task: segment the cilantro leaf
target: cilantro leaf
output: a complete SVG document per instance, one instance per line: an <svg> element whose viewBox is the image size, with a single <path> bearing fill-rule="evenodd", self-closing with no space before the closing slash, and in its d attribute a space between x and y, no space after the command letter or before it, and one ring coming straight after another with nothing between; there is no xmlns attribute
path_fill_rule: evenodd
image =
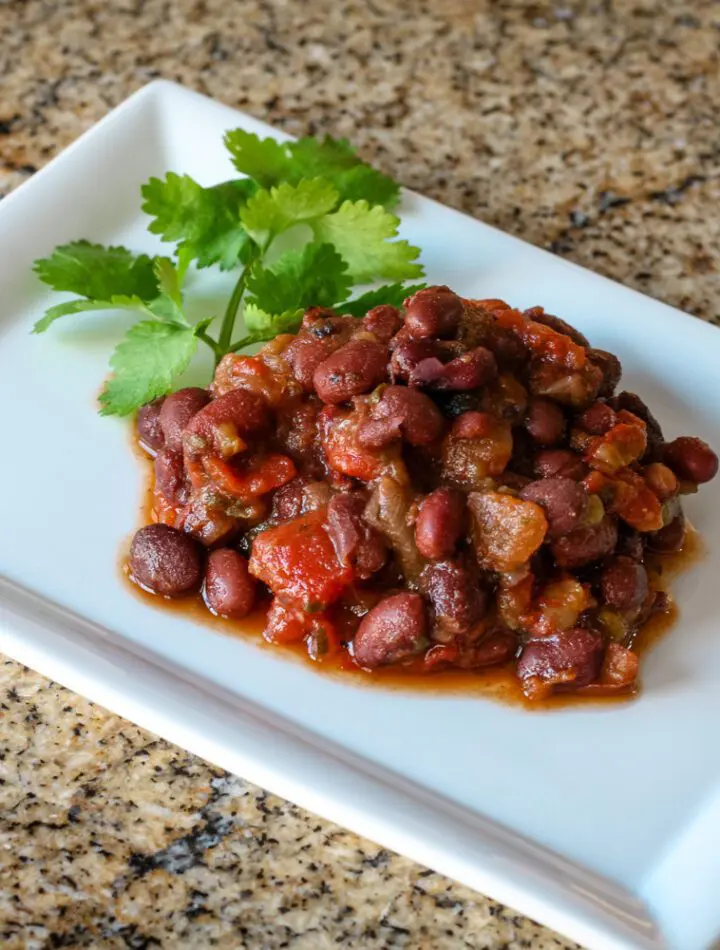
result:
<svg viewBox="0 0 720 950"><path fill-rule="evenodd" d="M287 251L269 269L257 263L248 277L247 286L252 296L249 301L255 306L269 313L279 314L290 310L305 309L310 306L330 306L347 296L352 284L347 271L347 265L331 245L311 243L298 251Z"/></svg>
<svg viewBox="0 0 720 950"><path fill-rule="evenodd" d="M187 175L182 176L169 172L165 179L151 178L141 189L144 201L141 209L154 219L149 226L150 232L161 235L163 241L181 241L180 247L202 268L218 263L223 270L231 269L243 258L248 242L248 237L239 219L240 210L257 187L249 180L230 181L205 189Z"/></svg>
<svg viewBox="0 0 720 950"><path fill-rule="evenodd" d="M99 398L102 415L128 415L144 404L170 391L175 378L186 369L197 347L197 331L206 328L208 320L193 327L147 320L137 323L129 329L126 335L116 348L110 360L113 375L107 382Z"/></svg>
<svg viewBox="0 0 720 950"><path fill-rule="evenodd" d="M399 218L377 205L371 207L365 199L353 202L345 201L337 211L310 222L316 237L319 241L333 244L348 265L350 274L356 282L368 281L379 277L394 280L401 280L423 276L424 271L421 263L414 263L420 251L405 240L389 241L398 234Z"/></svg>
<svg viewBox="0 0 720 950"><path fill-rule="evenodd" d="M395 283L382 286L376 289L367 292L353 299L338 304L334 307L339 313L351 315L357 317L362 317L371 309L380 305L389 305L401 308L405 299L425 287L424 283L410 285L399 283Z"/></svg>
<svg viewBox="0 0 720 950"><path fill-rule="evenodd" d="M34 324L32 332L36 334L44 332L58 319L64 316L85 311L104 311L121 309L135 311L153 319L157 314L153 311L154 301L150 304L136 296L132 297L118 295L114 295L107 300L90 300L83 298L73 300L58 304L48 309L43 317Z"/></svg>
<svg viewBox="0 0 720 950"><path fill-rule="evenodd" d="M57 291L66 291L97 300L107 300L114 296L136 296L144 300L152 299L157 293L157 282L153 269L153 260L146 255L135 256L124 247L105 247L82 239L56 248L50 256L36 261L32 268L42 281Z"/></svg>
<svg viewBox="0 0 720 950"><path fill-rule="evenodd" d="M241 343L240 349L253 343L269 341L281 333L296 333L302 320L304 308L293 308L277 313L267 312L251 301L245 305L244 316L245 327L249 335Z"/></svg>
<svg viewBox="0 0 720 950"><path fill-rule="evenodd" d="M338 200L338 194L332 185L322 179L307 179L301 181L295 186L285 183L267 190L259 190L240 212L240 218L246 230L259 246L265 248L273 238L297 224L310 222L326 214L334 208Z"/></svg>
<svg viewBox="0 0 720 950"><path fill-rule="evenodd" d="M280 143L272 139L261 139L256 135L238 129L227 133L224 142L231 153L235 167L267 188L283 181L295 185L305 178L323 177L338 190L340 200L352 200L367 199L370 203L393 207L399 199L399 187L394 181L361 160L346 139L336 139L326 136L321 140L313 137L306 137L292 142Z"/></svg>
<svg viewBox="0 0 720 950"><path fill-rule="evenodd" d="M233 163L237 170L265 187L269 187L289 178L287 174L290 162L285 145L271 138L262 139L256 135L239 128L226 132L224 139L226 148L230 151Z"/></svg>

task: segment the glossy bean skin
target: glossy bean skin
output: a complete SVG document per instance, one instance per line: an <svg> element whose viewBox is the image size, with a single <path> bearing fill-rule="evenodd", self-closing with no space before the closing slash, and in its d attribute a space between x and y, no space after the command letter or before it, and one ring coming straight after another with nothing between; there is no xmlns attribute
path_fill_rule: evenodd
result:
<svg viewBox="0 0 720 950"><path fill-rule="evenodd" d="M283 356L291 368L294 377L306 392L312 392L314 373L318 366L334 352L347 342L356 326L354 318L328 315L321 311L306 314L301 331L289 344L283 352Z"/></svg>
<svg viewBox="0 0 720 950"><path fill-rule="evenodd" d="M465 520L465 501L462 493L454 489L444 486L434 490L421 503L415 525L415 535L417 547L421 554L428 559L438 559L451 556L462 534Z"/></svg>
<svg viewBox="0 0 720 950"><path fill-rule="evenodd" d="M476 572L471 572L466 564L460 559L446 559L431 563L424 570L421 576L421 586L430 603L435 621L433 639L438 642L446 642L452 637L467 632L484 617L488 609L490 599L489 592L480 582Z"/></svg>
<svg viewBox="0 0 720 950"><path fill-rule="evenodd" d="M138 585L151 592L167 597L182 596L198 589L202 578L202 559L200 546L191 537L163 524L151 524L140 529L135 535L131 545L129 559L130 577Z"/></svg>
<svg viewBox="0 0 720 950"><path fill-rule="evenodd" d="M602 639L596 632L580 627L575 627L563 632L528 641L517 663L517 673L521 681L523 690L529 698L539 698L553 691L579 688L588 685L596 680L600 672L604 649Z"/></svg>
<svg viewBox="0 0 720 950"><path fill-rule="evenodd" d="M203 595L208 608L216 615L232 619L241 619L250 613L255 603L256 581L249 573L247 560L233 548L220 548L210 553L208 557Z"/></svg>
<svg viewBox="0 0 720 950"><path fill-rule="evenodd" d="M649 592L649 585L647 573L643 565L628 557L619 556L612 559L603 569L601 577L601 589L605 602L621 611L638 611L646 600Z"/></svg>
<svg viewBox="0 0 720 950"><path fill-rule="evenodd" d="M680 479L697 484L707 483L714 478L718 470L718 457L706 442L696 437L679 437L666 445L664 450L663 457L665 463Z"/></svg>
<svg viewBox="0 0 720 950"><path fill-rule="evenodd" d="M165 398L159 413L159 423L163 433L165 445L168 449L174 452L181 451L183 446L183 434L193 417L210 402L210 396L206 390L195 387L189 387L174 392Z"/></svg>
<svg viewBox="0 0 720 950"><path fill-rule="evenodd" d="M684 514L680 512L672 521L657 532L652 532L646 535L648 549L656 553L665 554L676 553L682 549L686 535L686 523Z"/></svg>
<svg viewBox="0 0 720 950"><path fill-rule="evenodd" d="M609 404L603 401L598 401L588 408L578 417L577 422L580 428L587 433L594 435L603 435L615 425L616 421L616 413Z"/></svg>
<svg viewBox="0 0 720 950"><path fill-rule="evenodd" d="M383 567L387 559L387 548L381 535L365 521L363 515L367 500L361 493L349 492L334 495L329 501L327 514L328 522L328 532L340 564L352 567L358 578L366 580Z"/></svg>
<svg viewBox="0 0 720 950"><path fill-rule="evenodd" d="M622 367L619 359L613 354L603 350L591 348L588 351L588 356L590 360L602 373L602 380L598 392L598 396L607 398L613 396L622 376Z"/></svg>
<svg viewBox="0 0 720 950"><path fill-rule="evenodd" d="M525 486L520 493L520 498L537 503L544 509L548 522L548 537L555 538L568 534L580 526L587 510L588 496L582 485L567 477L556 476L556 477L537 480Z"/></svg>
<svg viewBox="0 0 720 950"><path fill-rule="evenodd" d="M353 651L356 662L363 668L372 669L415 656L427 646L427 618L425 605L422 597L415 593L403 592L384 599L363 618L353 640Z"/></svg>
<svg viewBox="0 0 720 950"><path fill-rule="evenodd" d="M584 566L602 558L613 552L617 543L618 534L617 521L607 515L602 521L595 525L580 527L568 534L554 539L551 546L556 563L561 567L570 569Z"/></svg>
<svg viewBox="0 0 720 950"><path fill-rule="evenodd" d="M535 443L544 446L550 447L561 441L565 432L566 424L564 413L558 405L550 400L540 397L535 397L530 400L524 425L526 430Z"/></svg>
<svg viewBox="0 0 720 950"><path fill-rule="evenodd" d="M392 352L390 364L392 382L408 382L412 373L417 365L426 360L435 359L442 363L442 352L438 342L432 339L424 339L418 340L405 336L402 330L391 343Z"/></svg>
<svg viewBox="0 0 720 950"><path fill-rule="evenodd" d="M442 415L432 400L424 393L401 386L388 386L383 392L379 401L372 411L370 418L361 425L358 431L358 440L365 448L379 448L401 438L414 446L428 445L440 438L444 429L444 421Z"/></svg>
<svg viewBox="0 0 720 950"><path fill-rule="evenodd" d="M139 443L146 452L152 456L164 446L164 437L160 420L160 412L165 398L161 398L146 404L139 409L136 420L136 430Z"/></svg>
<svg viewBox="0 0 720 950"><path fill-rule="evenodd" d="M154 462L155 486L170 503L177 504L185 504L187 500L188 489L183 461L183 456L181 452L173 452L167 449L161 449L156 456Z"/></svg>
<svg viewBox="0 0 720 950"><path fill-rule="evenodd" d="M459 392L476 389L487 384L497 376L497 365L493 354L484 347L478 347L445 363L435 357L422 360L413 367L408 376L408 384L446 392Z"/></svg>
<svg viewBox="0 0 720 950"><path fill-rule="evenodd" d="M387 349L385 345L367 340L353 340L343 346L318 365L313 376L313 382L316 393L324 403L336 405L347 401L354 396L369 392L386 378L387 368Z"/></svg>
<svg viewBox="0 0 720 950"><path fill-rule="evenodd" d="M533 464L534 470L541 478L548 478L556 476L570 478L576 481L582 480L587 474L588 468L580 456L570 450L562 449L543 450L536 455Z"/></svg>
<svg viewBox="0 0 720 950"><path fill-rule="evenodd" d="M405 327L415 339L448 337L453 334L461 321L464 310L461 299L446 286L435 286L423 289L406 300Z"/></svg>

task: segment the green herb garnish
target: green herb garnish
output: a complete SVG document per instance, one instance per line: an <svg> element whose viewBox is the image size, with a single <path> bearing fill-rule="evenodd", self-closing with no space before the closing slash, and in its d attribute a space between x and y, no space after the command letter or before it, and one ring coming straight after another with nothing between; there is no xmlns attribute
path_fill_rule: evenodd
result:
<svg viewBox="0 0 720 950"><path fill-rule="evenodd" d="M396 304L423 285L402 283L423 276L418 248L397 237L399 220L390 210L399 200L399 185L359 159L347 140L305 138L283 144L239 129L227 133L224 140L236 169L245 177L205 188L186 175L168 173L164 179L152 178L142 187L143 209L150 218L149 231L175 246L172 257L137 255L122 247L106 247L81 240L58 247L49 257L34 262L37 276L55 290L77 294L76 299L51 306L33 330L44 333L58 318L85 311L126 310L139 315L109 359L112 373L100 397L101 414L128 415L148 401L168 393L190 362L200 341L212 348L216 363L225 355L298 329L305 309L311 306L329 307L358 317L379 303ZM208 332L215 315L191 324L186 314L184 285L189 266L240 271L216 333ZM354 284L384 279L393 282L349 300ZM236 339L235 325L242 307L246 333ZM279 254L276 242L282 235L285 250Z"/></svg>

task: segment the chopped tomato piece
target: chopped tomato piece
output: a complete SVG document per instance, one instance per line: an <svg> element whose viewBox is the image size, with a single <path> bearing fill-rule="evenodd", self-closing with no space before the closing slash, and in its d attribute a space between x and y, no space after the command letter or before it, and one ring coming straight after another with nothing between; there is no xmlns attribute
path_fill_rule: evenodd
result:
<svg viewBox="0 0 720 950"><path fill-rule="evenodd" d="M508 308L494 310L493 315L498 325L513 332L536 356L546 358L552 362L561 363L569 369L577 370L583 368L587 360L585 349L572 341L569 337L543 324L528 319L520 311Z"/></svg>
<svg viewBox="0 0 720 950"><path fill-rule="evenodd" d="M327 531L327 508L321 508L288 522L260 533L254 540L250 562L250 572L261 580L285 603L296 603L308 613L318 613L339 599L353 580L352 568L340 564Z"/></svg>
<svg viewBox="0 0 720 950"><path fill-rule="evenodd" d="M645 424L638 420L638 424L630 424L623 422L616 424L603 435L591 439L584 458L591 467L606 474L612 474L625 467L642 457L647 447L647 434Z"/></svg>
<svg viewBox="0 0 720 950"><path fill-rule="evenodd" d="M380 476L386 466L384 452L380 450L371 450L360 445L356 437L360 419L353 413L327 406L320 414L319 420L327 464L331 469L340 474L368 481Z"/></svg>
<svg viewBox="0 0 720 950"><path fill-rule="evenodd" d="M205 470L218 489L225 494L237 499L248 500L266 494L288 483L296 476L297 472L294 462L288 457L277 453L273 453L265 456L257 456L241 467L235 462L222 459L215 456L208 456L203 461Z"/></svg>

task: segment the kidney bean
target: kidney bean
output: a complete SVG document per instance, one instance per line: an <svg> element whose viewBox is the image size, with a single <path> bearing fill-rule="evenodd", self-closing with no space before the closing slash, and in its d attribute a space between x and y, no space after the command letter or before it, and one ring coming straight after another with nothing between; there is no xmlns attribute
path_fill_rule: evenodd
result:
<svg viewBox="0 0 720 950"><path fill-rule="evenodd" d="M718 470L718 457L706 442L696 437L679 437L666 445L663 454L664 461L680 479L700 484L710 481L714 478Z"/></svg>
<svg viewBox="0 0 720 950"><path fill-rule="evenodd" d="M681 511L672 521L656 532L651 532L646 535L648 549L656 553L674 553L681 550L685 541L686 531L685 515Z"/></svg>
<svg viewBox="0 0 720 950"><path fill-rule="evenodd" d="M164 435L165 445L172 451L181 451L183 446L183 433L193 417L210 402L210 396L206 390L195 387L189 387L177 391L166 397L160 410L159 423Z"/></svg>
<svg viewBox="0 0 720 950"><path fill-rule="evenodd" d="M383 567L387 559L387 548L379 532L364 521L363 514L367 501L361 493L341 493L333 496L330 500L327 513L328 531L339 562L345 566L353 566L359 579L366 579Z"/></svg>
<svg viewBox="0 0 720 950"><path fill-rule="evenodd" d="M161 449L156 456L154 463L155 486L169 502L176 504L183 504L187 502L188 490L182 452L174 452L167 449Z"/></svg>
<svg viewBox="0 0 720 950"><path fill-rule="evenodd" d="M254 606L256 583L254 579L249 573L247 560L233 548L220 548L210 553L206 569L204 589L204 600L211 612L219 616L232 619L240 619L248 615Z"/></svg>
<svg viewBox="0 0 720 950"><path fill-rule="evenodd" d="M461 299L446 286L434 286L419 291L405 301L405 325L410 334L416 339L452 336L460 324L464 311Z"/></svg>
<svg viewBox="0 0 720 950"><path fill-rule="evenodd" d="M644 557L645 539L646 536L633 529L626 529L620 532L616 550L616 553L630 558L635 561L642 562Z"/></svg>
<svg viewBox="0 0 720 950"><path fill-rule="evenodd" d="M160 398L146 404L139 409L136 420L136 428L138 440L141 446L148 454L153 455L164 446L164 437L159 416L165 398Z"/></svg>
<svg viewBox="0 0 720 950"><path fill-rule="evenodd" d="M568 477L556 476L555 477L542 479L532 482L522 489L520 497L540 505L544 509L548 522L548 538L555 538L568 534L580 525L587 511L588 501L587 493L582 485Z"/></svg>
<svg viewBox="0 0 720 950"><path fill-rule="evenodd" d="M394 338L390 365L391 377L394 382L400 381L407 382L414 368L423 361L435 358L440 362L441 351L436 340L430 339L417 340L408 338L402 339L403 330Z"/></svg>
<svg viewBox="0 0 720 950"><path fill-rule="evenodd" d="M616 413L609 404L603 401L597 401L577 417L577 425L584 431L592 435L603 435L616 424Z"/></svg>
<svg viewBox="0 0 720 950"><path fill-rule="evenodd" d="M430 559L437 559L450 556L454 550L463 530L465 515L465 500L462 493L454 489L440 486L427 496L421 503L415 525L415 534L417 547L421 554Z"/></svg>
<svg viewBox="0 0 720 950"><path fill-rule="evenodd" d="M194 454L196 450L200 454L208 448L208 444L221 455L225 455L225 445L227 441L232 441L225 429L232 425L240 435L253 434L267 427L269 423L270 415L266 400L261 396L244 389L237 389L216 398L194 415L187 427L184 443L185 451Z"/></svg>
<svg viewBox="0 0 720 950"><path fill-rule="evenodd" d="M556 403L541 397L533 397L529 403L524 424L527 431L535 443L545 446L551 446L561 441L565 431L565 417L563 411Z"/></svg>
<svg viewBox="0 0 720 950"><path fill-rule="evenodd" d="M500 627L489 632L479 643L466 645L459 652L455 665L464 669L476 669L506 662L516 654L518 643L516 635L506 629Z"/></svg>
<svg viewBox="0 0 720 950"><path fill-rule="evenodd" d="M329 500L330 488L325 481L316 481L309 476L301 475L276 490L273 494L271 516L271 521L287 521L327 505Z"/></svg>
<svg viewBox="0 0 720 950"><path fill-rule="evenodd" d="M543 308L539 307L535 307L524 311L524 315L533 322L540 323L566 336L570 337L572 341L580 346L586 347L590 346L589 342L583 334L570 324L560 318L544 312Z"/></svg>
<svg viewBox="0 0 720 950"><path fill-rule="evenodd" d="M436 358L421 361L411 372L409 378L409 385L429 386L429 388L446 391L460 391L476 389L487 384L497 376L497 365L493 354L483 347L478 347L443 364Z"/></svg>
<svg viewBox="0 0 720 950"><path fill-rule="evenodd" d="M649 584L646 570L641 564L628 557L619 556L612 559L603 569L600 582L602 595L606 603L622 611L636 611L644 604L649 592Z"/></svg>
<svg viewBox="0 0 720 950"><path fill-rule="evenodd" d="M363 328L374 335L382 343L388 343L403 324L403 316L397 308L389 305L380 305L371 309L362 320Z"/></svg>
<svg viewBox="0 0 720 950"><path fill-rule="evenodd" d="M349 340L351 335L357 327L357 321L351 317L326 316L324 311L318 312L318 308L313 308L304 317L302 330L289 344L283 352L283 356L292 369L293 375L307 393L313 391L313 379L315 371L320 364Z"/></svg>
<svg viewBox="0 0 720 950"><path fill-rule="evenodd" d="M592 364L600 370L602 375L602 379L598 391L598 395L602 397L612 397L620 381L622 374L622 367L618 357L609 352L600 349L590 348L587 354Z"/></svg>
<svg viewBox="0 0 720 950"><path fill-rule="evenodd" d="M347 401L353 396L368 392L384 380L387 372L387 347L382 344L366 340L354 340L347 343L318 365L314 373L313 381L316 392L325 403L338 404Z"/></svg>
<svg viewBox="0 0 720 950"><path fill-rule="evenodd" d="M566 568L574 568L583 566L608 555L615 549L618 535L617 523L614 518L607 516L597 524L578 528L569 534L553 539L551 546L553 555L558 566Z"/></svg>
<svg viewBox="0 0 720 950"><path fill-rule="evenodd" d="M365 448L380 448L401 437L411 445L418 446L431 444L441 436L444 429L444 421L442 415L431 398L421 392L404 387L391 385L385 388L379 401L373 408L370 419L364 422L358 430L358 440Z"/></svg>
<svg viewBox="0 0 720 950"><path fill-rule="evenodd" d="M562 449L553 449L539 452L534 458L534 469L537 474L544 478L559 476L570 478L576 481L580 481L586 476L588 469L580 456L570 450Z"/></svg>
<svg viewBox="0 0 720 950"><path fill-rule="evenodd" d="M421 575L420 584L430 603L435 617L436 626L432 638L443 643L458 634L466 632L486 614L489 607L490 597L488 590L480 583L478 577L461 561L456 559L436 561L428 565Z"/></svg>
<svg viewBox="0 0 720 950"><path fill-rule="evenodd" d="M191 537L163 524L151 524L140 529L135 535L131 544L129 562L131 580L145 589L166 597L174 597L189 593L199 587L202 576L201 548Z"/></svg>
<svg viewBox="0 0 720 950"><path fill-rule="evenodd" d="M356 662L363 668L371 669L415 656L427 646L427 619L425 605L422 597L416 593L404 592L385 598L364 617L353 639L353 651Z"/></svg>
<svg viewBox="0 0 720 950"><path fill-rule="evenodd" d="M596 680L600 672L604 650L602 638L595 632L582 627L575 627L568 630L528 641L523 650L517 664L517 674L521 681L523 690L529 699L541 699L556 689L561 690L573 689L588 685Z"/></svg>

